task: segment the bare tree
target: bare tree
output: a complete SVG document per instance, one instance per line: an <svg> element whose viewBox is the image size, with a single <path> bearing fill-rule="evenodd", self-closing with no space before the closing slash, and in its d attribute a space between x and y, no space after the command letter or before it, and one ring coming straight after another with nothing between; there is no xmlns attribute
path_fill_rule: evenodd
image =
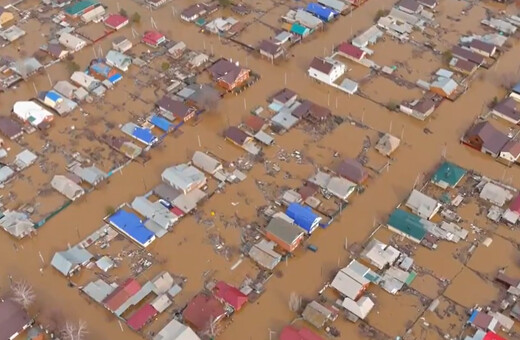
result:
<svg viewBox="0 0 520 340"><path fill-rule="evenodd" d="M16 281L11 284L11 290L13 295L12 299L26 309L35 302L36 295L31 285L24 281Z"/></svg>
<svg viewBox="0 0 520 340"><path fill-rule="evenodd" d="M77 324L69 321L67 321L63 330L62 331L62 335L64 340L84 340L86 335L87 334L88 334L86 321L80 320L79 320Z"/></svg>
<svg viewBox="0 0 520 340"><path fill-rule="evenodd" d="M301 307L301 298L297 293L293 292L292 292L289 299L289 309L293 312L297 312Z"/></svg>

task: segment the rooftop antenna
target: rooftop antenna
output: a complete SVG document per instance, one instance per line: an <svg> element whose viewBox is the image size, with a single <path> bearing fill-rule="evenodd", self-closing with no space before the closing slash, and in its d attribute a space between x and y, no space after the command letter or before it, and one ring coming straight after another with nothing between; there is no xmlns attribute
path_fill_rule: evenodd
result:
<svg viewBox="0 0 520 340"><path fill-rule="evenodd" d="M133 30L131 30L133 38L135 38L139 36L138 32L133 28L131 29Z"/></svg>
<svg viewBox="0 0 520 340"><path fill-rule="evenodd" d="M38 96L38 91L36 86L34 82L32 82L33 88L35 92L36 96Z"/></svg>
<svg viewBox="0 0 520 340"><path fill-rule="evenodd" d="M151 24L153 28L157 30L158 29L155 21L153 18L154 17L150 17Z"/></svg>

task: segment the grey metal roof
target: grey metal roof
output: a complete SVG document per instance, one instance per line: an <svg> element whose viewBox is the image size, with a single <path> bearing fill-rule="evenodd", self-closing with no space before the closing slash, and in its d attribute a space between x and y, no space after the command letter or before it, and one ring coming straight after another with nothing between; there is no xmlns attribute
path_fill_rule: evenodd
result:
<svg viewBox="0 0 520 340"><path fill-rule="evenodd" d="M101 279L98 280L90 282L84 287L83 286L82 291L95 301L100 303L109 295L116 289Z"/></svg>
<svg viewBox="0 0 520 340"><path fill-rule="evenodd" d="M222 168L222 164L217 160L208 155L207 154L200 151L196 151L192 157L192 161L193 165L202 170L210 174L212 174Z"/></svg>
<svg viewBox="0 0 520 340"><path fill-rule="evenodd" d="M15 160L14 162L18 169L23 169L29 166L35 162L37 158L37 156L29 150L26 149L16 155Z"/></svg>
<svg viewBox="0 0 520 340"><path fill-rule="evenodd" d="M121 305L114 313L118 317L122 315L126 310L132 306L136 305L142 300L149 294L153 291L154 287L154 284L149 281L148 280L141 288L137 293L132 296Z"/></svg>
<svg viewBox="0 0 520 340"><path fill-rule="evenodd" d="M182 195L182 192L176 189L165 183L161 183L153 189L153 193L162 199L163 199L171 203L179 196Z"/></svg>
<svg viewBox="0 0 520 340"><path fill-rule="evenodd" d="M102 257L96 261L96 266L103 271L106 272L111 269L114 265L115 264L113 260L108 256L104 256Z"/></svg>
<svg viewBox="0 0 520 340"><path fill-rule="evenodd" d="M249 256L260 265L266 269L273 270L278 264L281 260L282 256L274 250L276 245L274 242L263 239L257 244L253 245L249 252Z"/></svg>
<svg viewBox="0 0 520 340"><path fill-rule="evenodd" d="M84 189L65 176L61 175L55 175L51 181L51 186L56 190L72 201L80 197L85 193Z"/></svg>
<svg viewBox="0 0 520 340"><path fill-rule="evenodd" d="M16 211L5 211L0 219L0 226L7 232L13 236L17 238L22 238L30 234L35 231L34 227L34 223L30 220L26 214Z"/></svg>
<svg viewBox="0 0 520 340"><path fill-rule="evenodd" d="M88 167L76 167L73 172L73 173L81 178L81 179L94 186L98 184L104 180L108 175L104 172L95 166L92 166Z"/></svg>
<svg viewBox="0 0 520 340"><path fill-rule="evenodd" d="M405 205L410 208L412 212L425 219L430 219L435 212L439 209L439 203L434 199L419 191L414 189L411 193Z"/></svg>
<svg viewBox="0 0 520 340"><path fill-rule="evenodd" d="M4 167L0 167L0 184L5 182L6 181L12 176L13 176L15 172L9 167L7 166L2 166Z"/></svg>
<svg viewBox="0 0 520 340"><path fill-rule="evenodd" d="M292 113L285 110L281 110L280 112L271 118L271 121L276 124L287 130L291 128L298 123L299 119L295 117L291 114Z"/></svg>
<svg viewBox="0 0 520 340"><path fill-rule="evenodd" d="M354 300L363 289L363 285L352 278L341 270L337 274L330 285L332 287L344 296L348 297Z"/></svg>
<svg viewBox="0 0 520 340"><path fill-rule="evenodd" d="M274 235L279 239L288 244L291 244L303 234L304 230L294 224L290 223L283 219L277 217L273 217L269 223L266 228L266 231Z"/></svg>
<svg viewBox="0 0 520 340"><path fill-rule="evenodd" d="M185 191L189 190L191 186L199 182L205 181L205 175L199 170L193 166L185 164L180 164L175 166L170 167L164 170L161 176L163 180L175 188Z"/></svg>
<svg viewBox="0 0 520 340"><path fill-rule="evenodd" d="M173 205L177 207L185 213L189 213L197 207L198 202L206 197L206 193L200 189L196 189L184 194L180 195L173 201Z"/></svg>
<svg viewBox="0 0 520 340"><path fill-rule="evenodd" d="M65 251L56 252L51 261L51 265L65 276L69 276L74 269L78 266L86 263L93 258L93 255L85 249L76 246Z"/></svg>
<svg viewBox="0 0 520 340"><path fill-rule="evenodd" d="M365 296L360 298L357 302L351 299L347 298L343 301L342 306L358 317L364 319L370 312L375 305L373 301Z"/></svg>
<svg viewBox="0 0 520 340"><path fill-rule="evenodd" d="M154 202L149 201L146 197L142 196L138 196L131 202L132 209L136 210L138 213L155 222L163 229L167 229L173 225L178 218L176 215L171 212L158 201Z"/></svg>

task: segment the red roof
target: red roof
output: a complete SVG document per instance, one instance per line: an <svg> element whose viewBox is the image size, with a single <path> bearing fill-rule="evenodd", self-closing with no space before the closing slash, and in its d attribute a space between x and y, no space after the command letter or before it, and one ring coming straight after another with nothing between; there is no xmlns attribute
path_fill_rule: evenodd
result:
<svg viewBox="0 0 520 340"><path fill-rule="evenodd" d="M250 115L245 121L244 123L252 130L255 132L256 132L260 131L265 124L265 121L260 117L254 115Z"/></svg>
<svg viewBox="0 0 520 340"><path fill-rule="evenodd" d="M214 295L218 298L224 301L231 306L237 311L241 309L241 308L248 300L247 296L241 292L236 288L220 280L216 285L213 291Z"/></svg>
<svg viewBox="0 0 520 340"><path fill-rule="evenodd" d="M520 195L519 195L513 199L510 203L509 208L509 210L519 213L520 213Z"/></svg>
<svg viewBox="0 0 520 340"><path fill-rule="evenodd" d="M133 330L138 331L148 323L154 316L158 314L158 311L154 307L147 303L134 313L127 321L128 326L132 328Z"/></svg>
<svg viewBox="0 0 520 340"><path fill-rule="evenodd" d="M490 331L484 336L483 340L505 340L504 338Z"/></svg>
<svg viewBox="0 0 520 340"><path fill-rule="evenodd" d="M343 42L338 46L337 50L342 53L343 53L356 59L360 59L364 56L364 51L357 47L349 43L345 42Z"/></svg>
<svg viewBox="0 0 520 340"><path fill-rule="evenodd" d="M159 32L157 31L146 31L144 35L142 41L143 39L143 42L151 44L158 44L160 40L164 38L165 36Z"/></svg>
<svg viewBox="0 0 520 340"><path fill-rule="evenodd" d="M281 331L280 335L279 340L323 340L323 338L317 335L308 329L306 328L302 328L299 330L291 326L287 326Z"/></svg>
<svg viewBox="0 0 520 340"><path fill-rule="evenodd" d="M184 212L179 208L175 206L173 206L170 210L174 215L175 213L175 215L180 217L184 215Z"/></svg>
<svg viewBox="0 0 520 340"><path fill-rule="evenodd" d="M105 21L105 25L112 28L116 28L124 24L128 23L128 18L118 14L112 14L108 16L108 17Z"/></svg>
<svg viewBox="0 0 520 340"><path fill-rule="evenodd" d="M225 315L225 311L222 305L214 296L210 296L203 294L198 294L192 299L182 313L184 321L190 324L196 331L201 332L210 329L212 320L215 324Z"/></svg>
<svg viewBox="0 0 520 340"><path fill-rule="evenodd" d="M134 295L141 289L141 285L134 279L130 278L117 288L109 295L103 300L105 307L112 311L116 311L121 305Z"/></svg>

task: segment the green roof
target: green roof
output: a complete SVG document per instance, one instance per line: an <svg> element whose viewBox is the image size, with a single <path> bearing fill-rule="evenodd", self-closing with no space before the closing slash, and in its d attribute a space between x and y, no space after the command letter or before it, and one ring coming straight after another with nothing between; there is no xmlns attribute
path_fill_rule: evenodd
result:
<svg viewBox="0 0 520 340"><path fill-rule="evenodd" d="M98 4L98 1L94 0L85 0L73 4L69 6L65 9L65 12L69 15L77 15L86 9L90 7Z"/></svg>
<svg viewBox="0 0 520 340"><path fill-rule="evenodd" d="M412 239L422 240L425 236L427 232L423 224L422 219L418 216L399 209L396 209L391 215L387 223L387 225L401 232L406 235L409 235Z"/></svg>
<svg viewBox="0 0 520 340"><path fill-rule="evenodd" d="M451 187L455 187L465 175L467 171L464 169L452 163L448 162L444 162L438 169L433 176L431 181L437 184L444 183Z"/></svg>
<svg viewBox="0 0 520 340"><path fill-rule="evenodd" d="M305 27L298 24L294 23L291 28L291 32L301 35L304 35L308 29Z"/></svg>
<svg viewBox="0 0 520 340"><path fill-rule="evenodd" d="M417 273L413 271L411 273L410 271L408 278L406 280L405 284L409 286L410 286L412 282L413 282L417 275Z"/></svg>

